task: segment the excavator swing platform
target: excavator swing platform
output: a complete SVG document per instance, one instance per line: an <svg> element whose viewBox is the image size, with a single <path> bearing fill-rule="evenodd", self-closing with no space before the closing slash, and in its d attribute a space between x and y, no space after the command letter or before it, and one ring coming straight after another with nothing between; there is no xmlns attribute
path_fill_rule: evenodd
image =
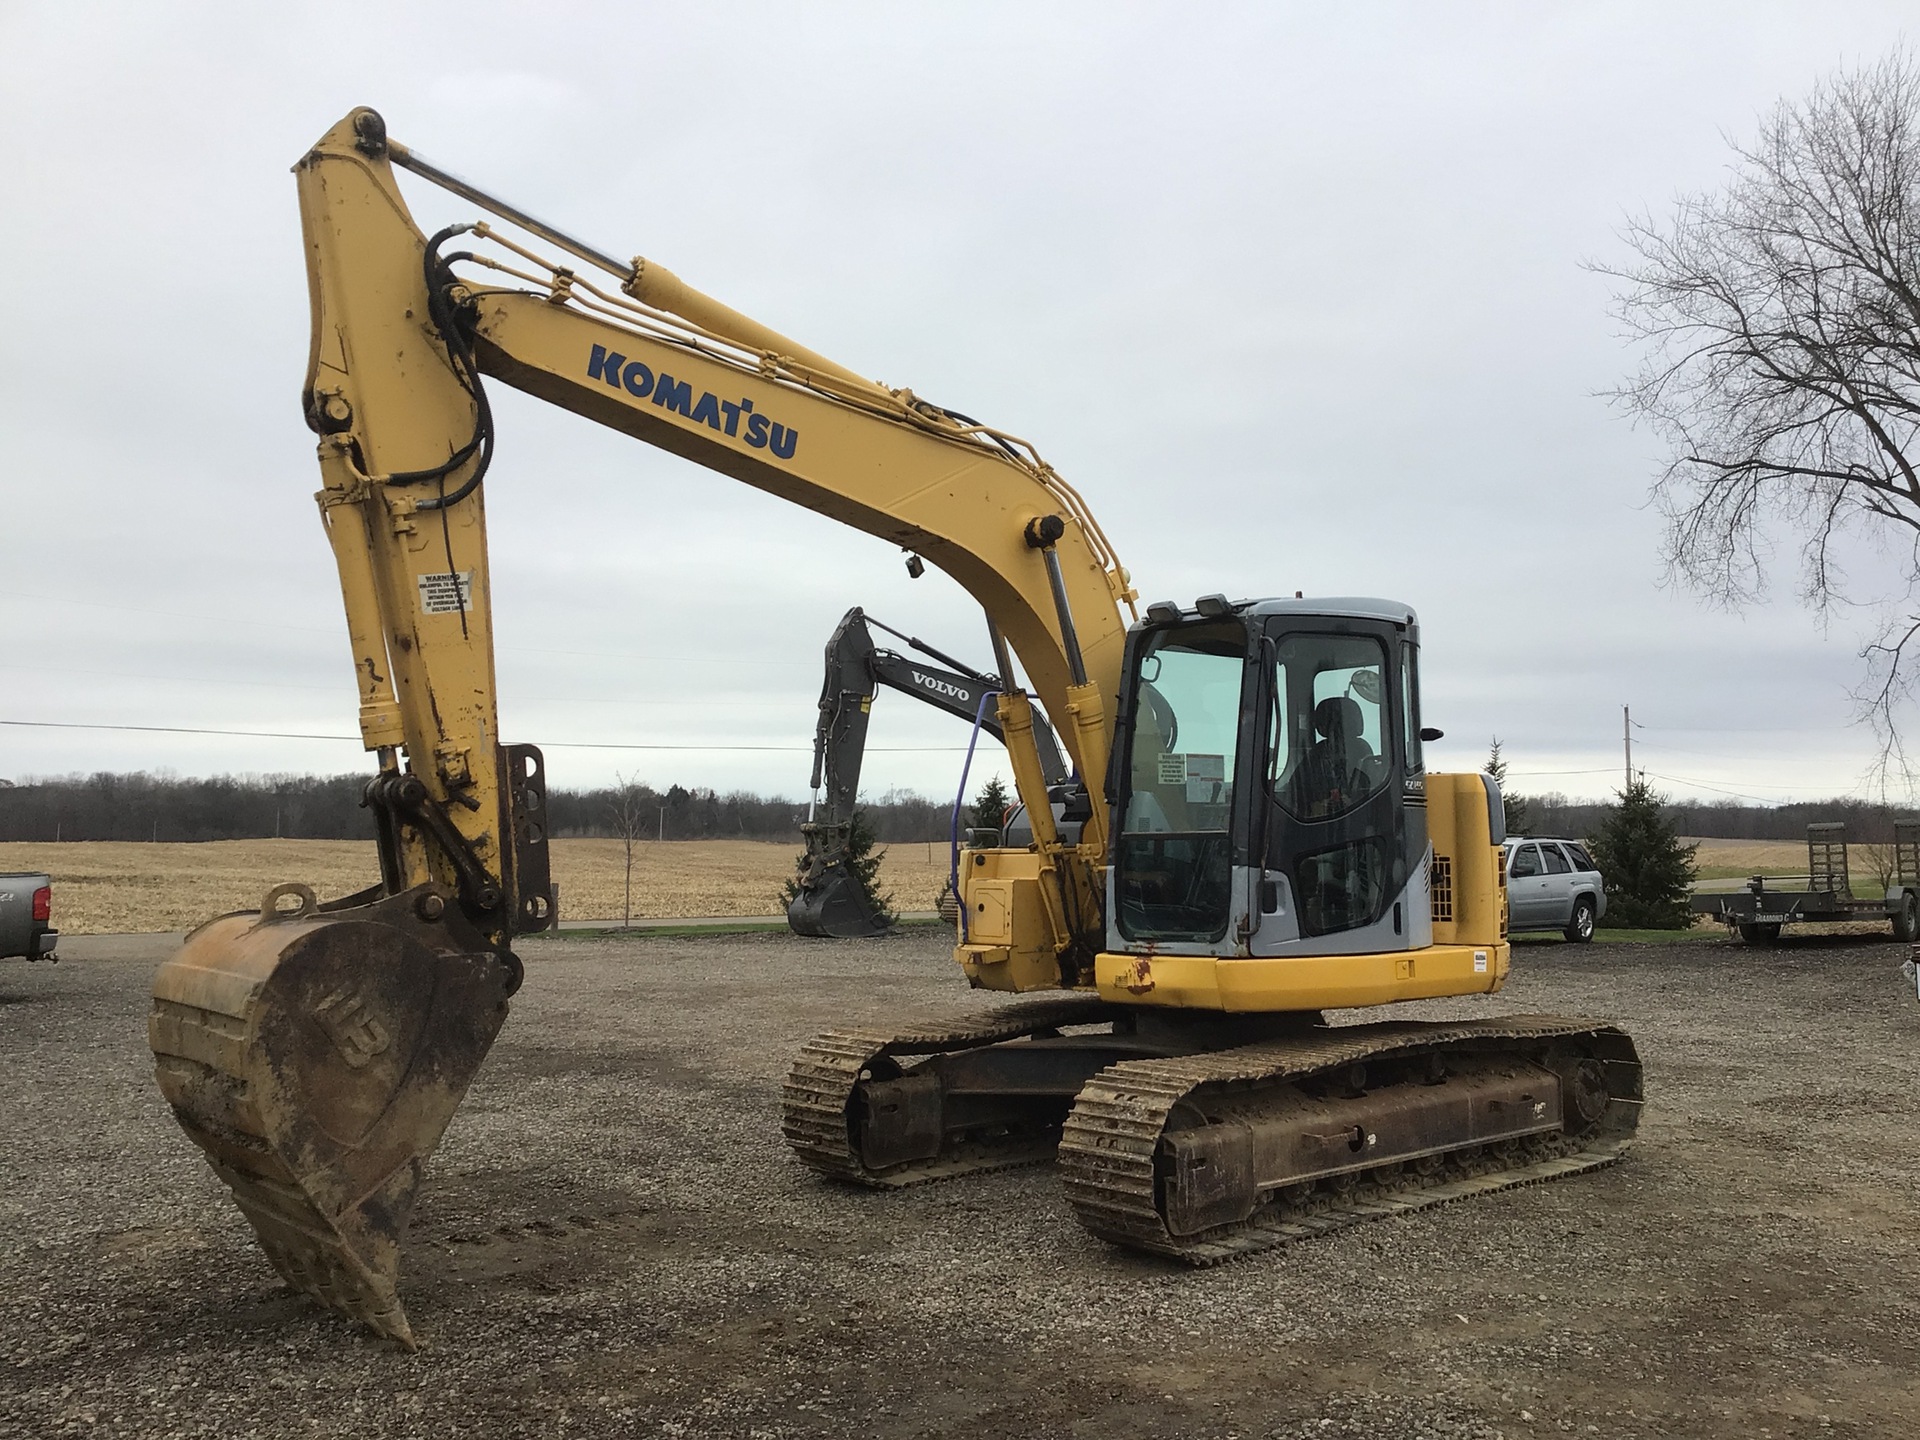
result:
<svg viewBox="0 0 1920 1440"><path fill-rule="evenodd" d="M379 113L359 108L330 129L295 165L314 323L302 407L319 449L318 504L341 584L382 874L377 887L324 905L297 883L197 929L155 978L149 1032L161 1088L289 1284L408 1347L418 1342L398 1291L400 1241L427 1162L504 1021L523 972L512 943L551 921L543 763L536 749L499 741L484 500L496 435L487 384L502 383L903 548L957 581L985 610L998 687L991 704L1032 836L962 850L955 957L972 987L1023 997L966 1020L832 1031L803 1047L785 1083L783 1128L796 1157L826 1177L882 1188L1056 1155L1069 1205L1093 1234L1131 1248L1205 1264L1354 1221L1611 1163L1631 1141L1643 1097L1632 1041L1608 1023L1536 1015L1348 1024L1338 1013L1402 1001L1495 994L1509 971L1498 791L1486 777L1428 772L1419 697L1419 623L1408 606L1372 598L1160 601L1139 615L1131 579L1083 498L1025 440L839 365L703 294L651 260L611 256L442 170L391 137ZM423 234L410 215L395 170L446 190L494 217ZM1078 780L1073 828L1057 822L1038 728L1044 711Z"/></svg>

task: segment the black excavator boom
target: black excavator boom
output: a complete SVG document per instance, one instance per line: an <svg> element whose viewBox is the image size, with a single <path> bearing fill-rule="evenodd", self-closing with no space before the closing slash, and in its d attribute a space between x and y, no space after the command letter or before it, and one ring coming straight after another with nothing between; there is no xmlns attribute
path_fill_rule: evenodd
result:
<svg viewBox="0 0 1920 1440"><path fill-rule="evenodd" d="M802 936L848 938L877 935L887 930L887 918L876 910L850 870L847 849L874 696L882 685L915 697L970 723L976 721L997 740L1004 738L990 697L1002 686L998 677L974 670L922 641L894 630L854 607L846 613L827 644L810 789L824 800L802 828L805 848L787 913L791 929ZM1069 773L1057 741L1043 717L1035 715L1035 740L1049 787L1066 782ZM875 645L873 628L895 635L913 650L943 662L938 666Z"/></svg>

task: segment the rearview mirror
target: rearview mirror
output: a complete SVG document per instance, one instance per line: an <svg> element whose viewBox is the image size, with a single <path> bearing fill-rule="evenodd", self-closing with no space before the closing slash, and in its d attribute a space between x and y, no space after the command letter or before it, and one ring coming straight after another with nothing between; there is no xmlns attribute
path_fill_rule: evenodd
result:
<svg viewBox="0 0 1920 1440"><path fill-rule="evenodd" d="M1444 738L1444 730L1432 727L1422 727L1419 733L1420 739L1424 742L1431 742L1440 740Z"/></svg>

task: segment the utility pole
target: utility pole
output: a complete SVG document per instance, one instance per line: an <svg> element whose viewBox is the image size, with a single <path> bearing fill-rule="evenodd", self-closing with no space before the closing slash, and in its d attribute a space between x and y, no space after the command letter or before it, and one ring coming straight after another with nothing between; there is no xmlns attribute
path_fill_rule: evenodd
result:
<svg viewBox="0 0 1920 1440"><path fill-rule="evenodd" d="M1633 771L1631 747L1631 728L1630 707L1623 705L1623 739L1625 759L1625 784L1630 789L1633 783Z"/></svg>
<svg viewBox="0 0 1920 1440"><path fill-rule="evenodd" d="M663 804L659 808L659 816L658 839L660 842L664 842L664 820L667 806Z"/></svg>

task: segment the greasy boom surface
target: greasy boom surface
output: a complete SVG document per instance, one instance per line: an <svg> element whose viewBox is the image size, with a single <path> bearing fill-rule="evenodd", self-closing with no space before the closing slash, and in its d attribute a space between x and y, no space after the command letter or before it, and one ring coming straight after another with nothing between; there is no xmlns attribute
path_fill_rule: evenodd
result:
<svg viewBox="0 0 1920 1440"><path fill-rule="evenodd" d="M1852 939L1750 950L1719 944L1527 946L1505 995L1406 1009L1435 1015L1549 1010L1615 1017L1638 1036L1651 1100L1638 1149L1618 1168L1350 1230L1306 1246L1199 1273L1114 1251L1080 1232L1044 1168L968 1178L901 1193L848 1192L816 1179L783 1153L776 1122L778 1081L792 1047L819 1027L873 1022L903 1006L950 1012L982 1003L958 984L941 937L924 932L881 942L805 942L786 937L535 941L515 1013L429 1172L401 1283L426 1351L401 1355L283 1289L210 1171L171 1121L152 1082L143 1032L147 983L164 941L78 940L61 966L0 965L0 1434L120 1436L1134 1436L1355 1437L1901 1435L1920 1427L1911 1337L1920 1329L1920 1093L1912 1083L1920 1010L1895 971L1900 947Z"/></svg>
<svg viewBox="0 0 1920 1440"><path fill-rule="evenodd" d="M352 893L378 880L378 864L371 841L250 840L197 843L78 842L58 844L0 843L0 870L39 870L54 876L54 923L67 935L187 930L220 913L257 906L268 887L287 880L309 883L324 900ZM631 909L633 917L768 916L784 913L780 886L794 871L799 844L717 840L635 844ZM560 890L563 920L618 919L625 913L625 855L621 841L561 838L552 844L552 871ZM946 845L904 844L888 847L881 869L882 891L891 891L898 910L932 910L949 867Z"/></svg>

